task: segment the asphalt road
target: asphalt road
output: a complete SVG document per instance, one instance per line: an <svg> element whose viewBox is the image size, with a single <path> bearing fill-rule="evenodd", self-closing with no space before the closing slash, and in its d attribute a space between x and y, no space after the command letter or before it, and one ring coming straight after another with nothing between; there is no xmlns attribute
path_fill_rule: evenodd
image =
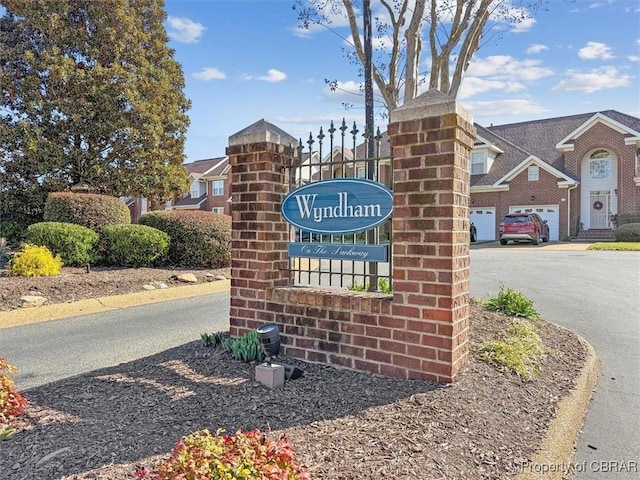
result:
<svg viewBox="0 0 640 480"><path fill-rule="evenodd" d="M520 291L534 301L543 318L569 328L582 336L594 347L601 362L601 373L577 447L575 465L548 466L552 468L575 469L577 480L634 479L640 478L640 254L635 252L553 251L529 245L503 246L491 244L474 246L471 252L471 296L484 299L496 294L502 284Z"/></svg>
<svg viewBox="0 0 640 480"><path fill-rule="evenodd" d="M3 329L0 329L0 352L11 364L19 366L19 375L15 377L17 387L24 390L89 371L122 363L158 353L169 348L200 339L200 334L229 330L229 294L227 290L219 293L97 313Z"/></svg>

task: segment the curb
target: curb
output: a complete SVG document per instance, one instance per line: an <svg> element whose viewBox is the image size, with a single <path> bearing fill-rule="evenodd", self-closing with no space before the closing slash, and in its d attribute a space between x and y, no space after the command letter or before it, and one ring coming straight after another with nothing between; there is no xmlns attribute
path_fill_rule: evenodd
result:
<svg viewBox="0 0 640 480"><path fill-rule="evenodd" d="M218 281L146 291L142 291L126 294L86 299L75 302L52 304L35 307L27 307L0 313L0 329L52 320L137 306L191 297L230 290L230 280L218 280Z"/></svg>
<svg viewBox="0 0 640 480"><path fill-rule="evenodd" d="M594 349L583 337L572 331L587 350L587 358L576 381L574 389L560 401L556 414L553 418L545 435L542 444L534 455L530 463L522 467L525 471L517 475L517 480L562 480L575 473L574 447L585 418L588 408L600 371L600 364Z"/></svg>

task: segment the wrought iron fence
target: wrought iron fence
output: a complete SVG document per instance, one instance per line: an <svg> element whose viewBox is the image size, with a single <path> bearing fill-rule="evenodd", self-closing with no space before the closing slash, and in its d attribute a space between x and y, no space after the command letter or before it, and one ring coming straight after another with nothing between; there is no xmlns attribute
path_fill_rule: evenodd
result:
<svg viewBox="0 0 640 480"><path fill-rule="evenodd" d="M298 147L292 150L288 167L289 188L290 192L309 183L338 178L358 178L371 180L382 184L391 190L393 184L391 151L387 135L381 134L379 128L374 136L367 131L360 136L355 122L350 129L344 120L337 129L332 121L326 135L321 127L316 139L311 132L305 146L301 139ZM312 244L327 248L352 245L387 245L387 261L370 261L321 259L310 257L289 257L290 278L296 286L317 286L389 293L392 291L392 269L391 218L386 222L368 231L345 235L329 235L310 232L292 226L289 233L291 242ZM372 141L374 157L367 156Z"/></svg>

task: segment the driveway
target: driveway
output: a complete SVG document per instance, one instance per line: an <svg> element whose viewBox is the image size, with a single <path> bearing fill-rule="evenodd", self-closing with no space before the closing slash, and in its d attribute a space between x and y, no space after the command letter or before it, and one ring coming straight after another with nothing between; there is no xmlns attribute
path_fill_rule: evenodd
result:
<svg viewBox="0 0 640 480"><path fill-rule="evenodd" d="M484 299L496 294L502 284L520 291L535 302L536 307L545 319L567 327L584 337L595 349L601 362L602 372L577 446L575 470L577 479L614 479L618 480L637 479L640 471L640 254L636 252L616 252L586 251L587 244L571 243L552 243L538 246L528 245L513 245L501 246L496 242L471 246L471 296ZM555 466L566 470L569 466Z"/></svg>

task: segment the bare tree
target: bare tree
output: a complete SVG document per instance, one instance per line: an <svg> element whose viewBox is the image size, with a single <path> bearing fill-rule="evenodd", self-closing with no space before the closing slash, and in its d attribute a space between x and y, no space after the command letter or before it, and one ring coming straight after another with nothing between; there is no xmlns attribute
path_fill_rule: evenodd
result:
<svg viewBox="0 0 640 480"><path fill-rule="evenodd" d="M545 7L549 0L377 0L382 12L375 20L377 36L379 41L372 68L372 77L389 112L418 95L420 85L428 80L428 88L439 90L455 98L458 94L465 73L474 55L485 41L500 35L497 25L514 25L527 19L535 11ZM345 53L354 61L365 66L365 55L361 33L361 22L358 17L358 1L346 0L295 0L294 8L297 12L301 28L309 28L314 25L320 25L337 32L333 26L335 18L347 18L351 34L348 40L352 48ZM428 44L430 59L430 72L420 72L420 64L423 53L423 42Z"/></svg>

